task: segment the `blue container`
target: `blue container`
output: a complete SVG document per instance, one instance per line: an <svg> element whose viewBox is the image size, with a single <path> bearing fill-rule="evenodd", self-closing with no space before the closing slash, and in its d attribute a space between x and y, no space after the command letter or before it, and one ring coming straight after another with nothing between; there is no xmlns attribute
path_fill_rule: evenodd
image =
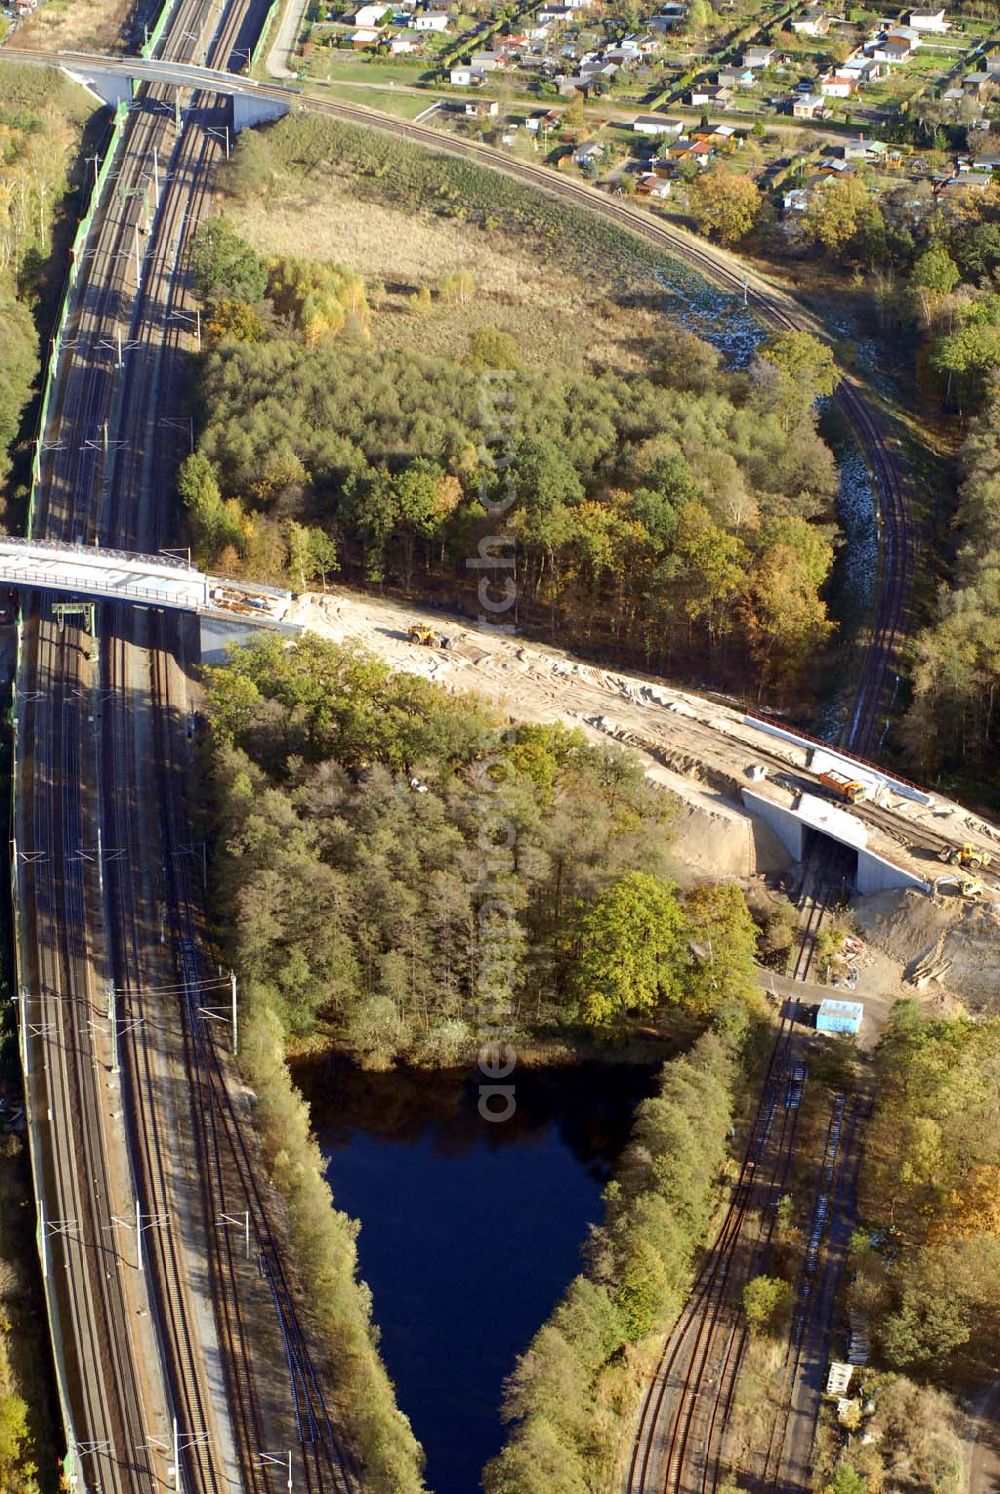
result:
<svg viewBox="0 0 1000 1494"><path fill-rule="evenodd" d="M821 1002L816 1021L816 1029L823 1032L856 1034L859 1032L864 1012L863 1004L859 1002L826 999Z"/></svg>

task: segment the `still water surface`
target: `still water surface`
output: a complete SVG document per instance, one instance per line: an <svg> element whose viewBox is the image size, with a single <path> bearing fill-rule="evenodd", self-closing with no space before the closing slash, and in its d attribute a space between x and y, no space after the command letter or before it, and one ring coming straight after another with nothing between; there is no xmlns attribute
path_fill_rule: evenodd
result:
<svg viewBox="0 0 1000 1494"><path fill-rule="evenodd" d="M588 1225L601 1219L600 1192L628 1135L633 1108L652 1087L652 1070L590 1064L577 1069L521 1071L517 1074L517 1114L504 1124L489 1124L478 1117L476 1084L464 1073L364 1075L340 1063L299 1065L295 1077L309 1100L337 1204L362 1222L359 1249L361 1273L372 1289L384 1358L403 1407L427 1453L427 1482L435 1494L475 1494L484 1462L499 1449L504 1435L498 1413L502 1381L577 1269Z"/></svg>

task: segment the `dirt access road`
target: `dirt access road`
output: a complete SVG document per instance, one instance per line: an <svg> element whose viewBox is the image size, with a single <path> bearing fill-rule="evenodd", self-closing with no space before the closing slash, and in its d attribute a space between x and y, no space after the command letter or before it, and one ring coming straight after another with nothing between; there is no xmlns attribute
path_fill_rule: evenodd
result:
<svg viewBox="0 0 1000 1494"><path fill-rule="evenodd" d="M752 786L748 770L753 763L767 768L766 793L786 805L795 802L795 788L774 779L789 775L809 788L808 750L773 737L747 722L741 709L672 686L663 680L588 664L560 650L480 627L464 619L338 588L325 594L304 594L293 603L287 618L335 641L359 643L394 667L418 674L449 689L476 692L513 719L546 722L560 720L582 729L592 740L612 739L632 748L645 760L650 777L679 796L688 810L688 835L682 822L679 840L695 866L707 874L745 876L786 866L789 858L770 831L739 808L739 788ZM1000 843L1000 831L957 805L938 799L929 808L893 794L880 824L869 823L869 846L928 879L943 869L929 848L943 836ZM407 634L411 622L424 619L451 640L447 650L408 643Z"/></svg>

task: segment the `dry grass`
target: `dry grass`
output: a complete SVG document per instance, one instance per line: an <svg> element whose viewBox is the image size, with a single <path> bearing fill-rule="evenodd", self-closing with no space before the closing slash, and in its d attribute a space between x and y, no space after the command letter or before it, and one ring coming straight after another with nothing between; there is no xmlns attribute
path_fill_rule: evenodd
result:
<svg viewBox="0 0 1000 1494"><path fill-rule="evenodd" d="M15 44L26 49L50 51L90 49L107 50L118 40L131 7L130 0L44 0L37 11L19 27Z"/></svg>
<svg viewBox="0 0 1000 1494"><path fill-rule="evenodd" d="M593 281L543 262L512 237L502 241L469 224L355 199L346 185L326 177L321 192L297 191L267 205L231 203L225 209L243 235L262 252L335 259L361 272L369 285L380 281L386 289L385 305L372 319L373 338L384 346L417 346L431 354L462 355L471 330L486 323L514 336L527 365L578 368L594 364L638 371L644 364L643 344L655 334L659 318L650 310L620 307L608 298L597 275ZM414 291L425 284L435 290L443 276L464 267L475 275L476 295L461 307L435 299L429 315L419 318L412 313ZM646 288L655 291L656 281L648 274Z"/></svg>

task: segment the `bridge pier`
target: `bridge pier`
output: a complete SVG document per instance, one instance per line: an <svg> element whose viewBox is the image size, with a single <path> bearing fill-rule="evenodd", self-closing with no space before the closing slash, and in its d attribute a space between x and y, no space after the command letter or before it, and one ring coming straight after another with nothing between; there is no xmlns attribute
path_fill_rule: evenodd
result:
<svg viewBox="0 0 1000 1494"><path fill-rule="evenodd" d="M66 75L104 103L114 106L121 102L132 104L135 87L134 80L127 74L120 71L103 70L100 66L88 67L84 72L79 65L69 66L63 65L62 70Z"/></svg>
<svg viewBox="0 0 1000 1494"><path fill-rule="evenodd" d="M278 119L290 112L290 105L281 100L235 92L232 96L232 119L233 131L237 134L246 128Z"/></svg>

